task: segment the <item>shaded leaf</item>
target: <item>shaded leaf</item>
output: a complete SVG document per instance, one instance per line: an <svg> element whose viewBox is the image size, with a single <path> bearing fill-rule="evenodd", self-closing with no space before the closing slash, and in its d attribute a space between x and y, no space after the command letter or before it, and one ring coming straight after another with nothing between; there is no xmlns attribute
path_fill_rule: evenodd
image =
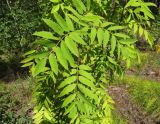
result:
<svg viewBox="0 0 160 124"><path fill-rule="evenodd" d="M58 64L54 54L52 52L49 57L49 61L51 68L52 71L57 75L58 75Z"/></svg>
<svg viewBox="0 0 160 124"><path fill-rule="evenodd" d="M76 96L76 94L72 94L70 95L66 98L65 99L62 105L62 107L64 107L71 103L75 98Z"/></svg>
<svg viewBox="0 0 160 124"><path fill-rule="evenodd" d="M76 84L73 84L66 86L62 91L59 96L60 97L61 97L70 93L71 92L76 88Z"/></svg>
<svg viewBox="0 0 160 124"><path fill-rule="evenodd" d="M59 47L57 47L56 49L55 47L55 52L58 60L61 65L67 70L68 70L68 65L67 61L64 56L63 53Z"/></svg>

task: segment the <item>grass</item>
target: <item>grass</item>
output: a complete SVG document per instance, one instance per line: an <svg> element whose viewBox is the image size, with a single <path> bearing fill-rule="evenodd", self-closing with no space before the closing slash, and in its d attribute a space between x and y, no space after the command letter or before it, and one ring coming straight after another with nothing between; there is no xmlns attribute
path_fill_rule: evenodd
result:
<svg viewBox="0 0 160 124"><path fill-rule="evenodd" d="M160 122L160 82L158 82L150 80L144 80L136 76L127 76L121 81L119 81L119 84L124 84L129 86L129 91L130 95L133 100L137 104L149 115L155 120L158 122Z"/></svg>
<svg viewBox="0 0 160 124"><path fill-rule="evenodd" d="M159 71L160 69L160 54L159 54L155 52L145 52L140 54L141 59L141 63L140 64L138 63L133 63L133 67L131 68L133 68L137 71L136 75L139 75L145 72L146 71Z"/></svg>
<svg viewBox="0 0 160 124"><path fill-rule="evenodd" d="M113 120L113 124L128 124L128 121L123 117L121 115L118 111L114 110L112 114Z"/></svg>
<svg viewBox="0 0 160 124"><path fill-rule="evenodd" d="M31 78L27 78L26 80L19 79L14 82L7 84L3 82L0 82L0 123L7 124L13 124L11 123L18 124L31 124L32 122L32 120L29 114L28 115L28 110L29 110L33 107L33 103L31 101L32 96L33 82Z"/></svg>

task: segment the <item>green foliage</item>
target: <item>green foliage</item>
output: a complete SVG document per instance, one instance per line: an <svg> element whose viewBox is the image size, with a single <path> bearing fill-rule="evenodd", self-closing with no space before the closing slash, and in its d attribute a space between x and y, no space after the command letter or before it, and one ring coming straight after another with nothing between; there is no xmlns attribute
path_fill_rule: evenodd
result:
<svg viewBox="0 0 160 124"><path fill-rule="evenodd" d="M0 54L9 53L7 54L12 54L25 51L31 44L30 44L34 39L32 35L32 33L36 30L34 29L38 29L39 24L38 22L40 19L39 7L37 3L37 2L30 1L32 0L26 2L23 0L9 1L11 0L2 0L0 16L1 16L0 21Z"/></svg>
<svg viewBox="0 0 160 124"><path fill-rule="evenodd" d="M25 81L21 80L17 80L17 81L11 84L5 84L1 82L0 85L0 123L5 124L30 124L32 123L31 112L32 108L31 107L33 106L31 102L30 103L31 98L31 94L33 87L33 85L29 80Z"/></svg>
<svg viewBox="0 0 160 124"><path fill-rule="evenodd" d="M147 4L140 0L131 0L124 6L123 19L119 18L119 14L117 14L123 10L121 8L116 11L116 19L113 17L108 17L112 10L111 1L96 0L92 1L70 0L63 1L59 0L55 1L53 0L53 7L52 12L53 16L49 17L49 19L42 19L53 30L36 32L33 34L39 37L40 42L37 43L37 49L33 52L32 50L26 54L26 59L21 62L25 64L31 65L31 73L36 79L37 86L34 93L35 97L36 106L34 110L34 123L38 124L41 123L59 123L63 124L67 123L84 124L113 124L112 108L113 101L109 95L105 90L110 80L116 73L123 77L123 68L121 61L125 62L129 68L130 66L131 60L139 58L138 52L134 47L136 40L134 37L134 33L136 33L141 36L145 31L146 38L150 44L153 44L149 34L143 27L149 25L148 19L153 19L154 18L148 7L153 4ZM133 33L133 26L136 25L139 30L134 32ZM115 4L121 5L117 0ZM45 44L51 44L48 46Z"/></svg>
<svg viewBox="0 0 160 124"><path fill-rule="evenodd" d="M135 77L136 76L131 76L133 77L126 77L123 82L124 82L130 86L129 91L131 95L131 99L132 97L134 101L144 109L147 113L153 117L155 121L159 122L160 120L160 101L159 96L160 98L160 92L159 90L160 86L159 82L151 81L147 80L143 80Z"/></svg>

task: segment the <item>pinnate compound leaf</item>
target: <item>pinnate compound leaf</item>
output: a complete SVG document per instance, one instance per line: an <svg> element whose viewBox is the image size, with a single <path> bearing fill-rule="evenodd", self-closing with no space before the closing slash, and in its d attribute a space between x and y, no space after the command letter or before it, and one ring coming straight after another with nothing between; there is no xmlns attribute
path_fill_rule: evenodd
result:
<svg viewBox="0 0 160 124"><path fill-rule="evenodd" d="M70 84L76 81L77 77L76 79L76 76L72 76L67 78L63 81L62 81L58 87L58 89L65 87L65 86Z"/></svg>
<svg viewBox="0 0 160 124"><path fill-rule="evenodd" d="M66 98L65 99L62 105L62 107L65 107L69 104L75 99L76 95L77 94L72 94L70 95Z"/></svg>
<svg viewBox="0 0 160 124"><path fill-rule="evenodd" d="M70 93L71 92L76 88L76 84L73 84L66 86L62 91L59 96L60 97L61 97Z"/></svg>
<svg viewBox="0 0 160 124"><path fill-rule="evenodd" d="M56 49L55 47L55 52L58 60L61 65L67 70L68 70L68 65L67 61L64 56L63 53L59 47L57 47Z"/></svg>
<svg viewBox="0 0 160 124"><path fill-rule="evenodd" d="M51 68L52 71L57 75L58 75L58 64L54 54L52 52L49 57L49 61Z"/></svg>

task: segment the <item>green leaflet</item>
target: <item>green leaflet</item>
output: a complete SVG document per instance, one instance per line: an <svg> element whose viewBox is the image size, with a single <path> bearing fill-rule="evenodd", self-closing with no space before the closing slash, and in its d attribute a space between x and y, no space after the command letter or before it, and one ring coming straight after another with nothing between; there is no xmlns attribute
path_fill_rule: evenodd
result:
<svg viewBox="0 0 160 124"><path fill-rule="evenodd" d="M27 52L22 56L26 56L36 52L36 50L31 50Z"/></svg>
<svg viewBox="0 0 160 124"><path fill-rule="evenodd" d="M62 42L61 43L61 50L63 54L63 55L68 61L73 68L75 66L75 62L74 59L71 54L66 45L64 41Z"/></svg>
<svg viewBox="0 0 160 124"><path fill-rule="evenodd" d="M102 29L103 28L99 28L97 34L98 39L98 43L101 45L104 38L104 33Z"/></svg>
<svg viewBox="0 0 160 124"><path fill-rule="evenodd" d="M55 47L55 51L57 58L57 59L62 66L67 70L68 70L68 65L67 61L64 56L63 53L59 47L57 47L56 49Z"/></svg>
<svg viewBox="0 0 160 124"><path fill-rule="evenodd" d="M85 41L84 41L82 37L81 39L81 36L76 32L74 32L70 34L70 38L71 38L76 42L83 45L86 45Z"/></svg>
<svg viewBox="0 0 160 124"><path fill-rule="evenodd" d="M87 24L82 22L76 17L70 14L68 14L69 17L78 24L84 26L89 26Z"/></svg>
<svg viewBox="0 0 160 124"><path fill-rule="evenodd" d="M81 20L88 22L92 22L91 21L95 22L99 22L101 18L102 20L103 18L102 17L95 15L91 13L88 13L82 17Z"/></svg>
<svg viewBox="0 0 160 124"><path fill-rule="evenodd" d="M85 77L94 82L95 80L92 75L93 74L86 72L88 71L80 70L79 69L79 74Z"/></svg>
<svg viewBox="0 0 160 124"><path fill-rule="evenodd" d="M60 0L50 0L51 2L56 3L60 2Z"/></svg>
<svg viewBox="0 0 160 124"><path fill-rule="evenodd" d="M78 56L78 49L76 44L70 37L66 37L65 39L65 43L68 48L71 52L73 54L76 56Z"/></svg>
<svg viewBox="0 0 160 124"><path fill-rule="evenodd" d="M116 61L112 58L108 56L108 58L109 62L110 62L115 65L117 65Z"/></svg>
<svg viewBox="0 0 160 124"><path fill-rule="evenodd" d="M102 23L101 27L104 27L102 28L109 26L109 25L113 25L115 23L111 22L106 22Z"/></svg>
<svg viewBox="0 0 160 124"><path fill-rule="evenodd" d="M39 39L41 40L37 40L33 43L40 45L50 48L54 47L55 46L57 45L52 41L47 39Z"/></svg>
<svg viewBox="0 0 160 124"><path fill-rule="evenodd" d="M148 6L152 6L157 7L157 5L151 2L145 2L144 5Z"/></svg>
<svg viewBox="0 0 160 124"><path fill-rule="evenodd" d="M21 63L26 63L31 61L35 58L30 57L32 58L29 57L21 61Z"/></svg>
<svg viewBox="0 0 160 124"><path fill-rule="evenodd" d="M79 13L70 6L68 6L64 8L68 10L71 12L72 12L73 16L74 15L79 19L82 17ZM69 15L71 15L70 13Z"/></svg>
<svg viewBox="0 0 160 124"><path fill-rule="evenodd" d="M51 68L52 71L57 75L58 75L58 64L54 54L52 52L49 57L49 61Z"/></svg>
<svg viewBox="0 0 160 124"><path fill-rule="evenodd" d="M127 35L122 33L114 33L114 37L115 36L126 39L127 38L131 38Z"/></svg>
<svg viewBox="0 0 160 124"><path fill-rule="evenodd" d="M36 58L40 59L45 58L47 57L49 53L47 52L41 52L37 53L34 53L28 56L28 58L38 59Z"/></svg>
<svg viewBox="0 0 160 124"><path fill-rule="evenodd" d="M93 28L92 27L90 36L91 40L91 43L92 45L95 40L97 32L96 28Z"/></svg>
<svg viewBox="0 0 160 124"><path fill-rule="evenodd" d="M34 66L34 71L32 73L33 77L37 76L39 73L44 72L46 63L46 58L39 60L35 67Z"/></svg>
<svg viewBox="0 0 160 124"><path fill-rule="evenodd" d="M82 113L87 113L86 107L84 107L84 104L82 100L81 99L78 103L77 101L77 107L81 114Z"/></svg>
<svg viewBox="0 0 160 124"><path fill-rule="evenodd" d="M143 29L140 25L139 30L139 36L141 37L143 33Z"/></svg>
<svg viewBox="0 0 160 124"><path fill-rule="evenodd" d="M62 105L62 107L65 107L69 104L75 99L76 95L77 94L72 94L70 95L66 98L65 99Z"/></svg>
<svg viewBox="0 0 160 124"><path fill-rule="evenodd" d="M54 35L50 32L44 31L39 31L41 32L36 32L32 35L38 36L43 38L55 40L59 40L57 37L53 36Z"/></svg>
<svg viewBox="0 0 160 124"><path fill-rule="evenodd" d="M67 25L71 31L74 31L74 26L72 21L66 14L66 21Z"/></svg>
<svg viewBox="0 0 160 124"><path fill-rule="evenodd" d="M31 64L35 64L33 62L29 62L24 64L20 67L27 67L33 65Z"/></svg>
<svg viewBox="0 0 160 124"><path fill-rule="evenodd" d="M69 31L69 29L66 22L58 13L54 13L54 16L58 23L62 28L64 30L67 32Z"/></svg>
<svg viewBox="0 0 160 124"><path fill-rule="evenodd" d="M110 35L109 31L106 30L104 33L104 35L103 46L104 48L107 47L108 43L110 39Z"/></svg>
<svg viewBox="0 0 160 124"><path fill-rule="evenodd" d="M118 41L119 43L127 45L133 44L138 40L134 39L128 38L130 39L123 39Z"/></svg>
<svg viewBox="0 0 160 124"><path fill-rule="evenodd" d="M70 84L76 81L77 77L76 76L73 76L66 78L63 82L62 81L58 87L58 89L65 87L65 86Z"/></svg>
<svg viewBox="0 0 160 124"><path fill-rule="evenodd" d="M84 13L82 12L85 11L86 11L86 7L85 6L81 0L72 0L73 3L77 9L80 14Z"/></svg>
<svg viewBox="0 0 160 124"><path fill-rule="evenodd" d="M60 5L58 3L56 6L55 4L52 8L51 13L59 12L57 11L60 9Z"/></svg>
<svg viewBox="0 0 160 124"><path fill-rule="evenodd" d="M56 80L56 79L52 71L50 72L50 76L54 82L55 84Z"/></svg>
<svg viewBox="0 0 160 124"><path fill-rule="evenodd" d="M69 104L69 106L65 111L64 115L68 114L68 113L72 112L72 109L75 108L76 104L76 102L72 102L70 106Z"/></svg>
<svg viewBox="0 0 160 124"><path fill-rule="evenodd" d="M116 30L120 30L125 28L122 26L112 26L108 28L108 30L112 31Z"/></svg>
<svg viewBox="0 0 160 124"><path fill-rule="evenodd" d="M63 34L64 30L56 23L49 19L43 19L44 22L52 29L57 33L61 35Z"/></svg>
<svg viewBox="0 0 160 124"><path fill-rule="evenodd" d="M91 67L90 67L87 65L80 65L79 68L81 70L86 70L91 71L92 70Z"/></svg>
<svg viewBox="0 0 160 124"><path fill-rule="evenodd" d="M77 118L76 122L74 123L76 124L80 124L80 118Z"/></svg>
<svg viewBox="0 0 160 124"><path fill-rule="evenodd" d="M113 34L111 37L111 50L110 52L112 55L115 50L116 46L116 38Z"/></svg>
<svg viewBox="0 0 160 124"><path fill-rule="evenodd" d="M137 33L138 29L138 25L136 24L134 24L134 33Z"/></svg>
<svg viewBox="0 0 160 124"><path fill-rule="evenodd" d="M95 86L93 82L82 76L79 76L79 81L83 84L91 88L95 89Z"/></svg>
<svg viewBox="0 0 160 124"><path fill-rule="evenodd" d="M91 4L91 0L86 0L87 2L87 10L90 10Z"/></svg>
<svg viewBox="0 0 160 124"><path fill-rule="evenodd" d="M76 88L76 84L73 84L66 86L62 91L59 96L60 97L61 97L70 93L71 92Z"/></svg>
<svg viewBox="0 0 160 124"><path fill-rule="evenodd" d="M81 92L92 99L94 99L96 101L97 100L98 102L98 98L97 95L92 92L92 90L90 90L83 85L82 84L78 84L78 88L79 88Z"/></svg>
<svg viewBox="0 0 160 124"><path fill-rule="evenodd" d="M156 19L155 18L148 7L143 5L142 6L141 11L145 13L144 14L152 19Z"/></svg>

